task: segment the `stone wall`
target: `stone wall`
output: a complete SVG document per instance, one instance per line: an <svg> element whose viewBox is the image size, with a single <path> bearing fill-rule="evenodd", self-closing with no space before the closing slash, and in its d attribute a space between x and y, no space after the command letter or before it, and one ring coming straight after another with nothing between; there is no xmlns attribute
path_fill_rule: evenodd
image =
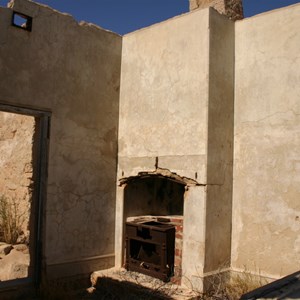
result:
<svg viewBox="0 0 300 300"><path fill-rule="evenodd" d="M10 4L12 8L0 8L0 78L0 103L44 111L51 115L51 127L49 132L48 177L43 179L47 184L47 200L44 204L43 261L48 276L70 276L78 274L87 274L94 270L112 266L114 262L114 234L118 119L119 100L120 68L122 38L118 35L82 21L79 25L70 15L60 13L45 6L24 0L16 0ZM32 17L32 32L11 25L12 9Z"/></svg>
<svg viewBox="0 0 300 300"><path fill-rule="evenodd" d="M29 230L29 216L31 201L31 194L33 170L32 169L32 158L33 140L35 121L33 117L3 112L0 112L0 170L0 197L4 195L11 204L15 203L18 211L17 214L21 219L22 230L28 235L27 231Z"/></svg>
<svg viewBox="0 0 300 300"><path fill-rule="evenodd" d="M271 277L279 277L299 270L300 250L300 209L299 205L300 191L300 158L299 154L300 144L300 72L299 63L300 35L299 31L300 23L300 5L295 5L247 19L236 23L235 104L234 183L233 203L232 264L234 269L243 270L246 266L247 270Z"/></svg>
<svg viewBox="0 0 300 300"><path fill-rule="evenodd" d="M190 3L190 11L197 9L201 9L209 7L213 7L215 9L221 14L226 15L229 19L234 20L238 20L243 19L243 9L242 0L190 0L189 5Z"/></svg>

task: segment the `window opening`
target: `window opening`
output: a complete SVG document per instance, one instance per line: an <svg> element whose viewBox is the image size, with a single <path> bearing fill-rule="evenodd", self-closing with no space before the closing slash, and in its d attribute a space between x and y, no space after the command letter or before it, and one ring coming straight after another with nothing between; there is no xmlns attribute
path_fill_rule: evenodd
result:
<svg viewBox="0 0 300 300"><path fill-rule="evenodd" d="M16 12L13 12L12 20L12 24L13 26L29 31L33 30L32 29L32 17L30 17L26 15Z"/></svg>

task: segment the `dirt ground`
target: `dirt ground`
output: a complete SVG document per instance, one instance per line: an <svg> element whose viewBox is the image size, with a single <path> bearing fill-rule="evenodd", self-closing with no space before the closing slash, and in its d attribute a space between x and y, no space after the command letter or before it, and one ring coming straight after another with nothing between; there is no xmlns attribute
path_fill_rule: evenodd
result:
<svg viewBox="0 0 300 300"><path fill-rule="evenodd" d="M30 261L29 250L27 245L23 244L14 245L10 245L5 243L0 243L0 281L5 281L22 278L26 278L28 275L28 269Z"/></svg>

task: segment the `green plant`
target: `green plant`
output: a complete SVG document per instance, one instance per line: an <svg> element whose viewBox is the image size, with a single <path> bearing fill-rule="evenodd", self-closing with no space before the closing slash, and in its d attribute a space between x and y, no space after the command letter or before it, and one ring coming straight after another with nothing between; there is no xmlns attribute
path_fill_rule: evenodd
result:
<svg viewBox="0 0 300 300"><path fill-rule="evenodd" d="M14 198L10 200L5 196L3 194L0 198L0 231L2 234L3 241L10 244L14 244L17 242L18 238L22 232L22 226L24 222L24 214L21 214L19 210L19 206L18 202Z"/></svg>

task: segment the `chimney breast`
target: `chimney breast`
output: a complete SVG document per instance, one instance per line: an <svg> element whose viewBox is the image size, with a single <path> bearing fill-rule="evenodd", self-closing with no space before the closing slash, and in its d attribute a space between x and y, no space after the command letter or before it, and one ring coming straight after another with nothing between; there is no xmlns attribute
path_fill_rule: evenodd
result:
<svg viewBox="0 0 300 300"><path fill-rule="evenodd" d="M211 7L215 8L220 14L226 15L229 19L234 20L238 20L243 19L243 11L242 0L189 0L190 7L190 11L200 8L200 9L204 8Z"/></svg>

